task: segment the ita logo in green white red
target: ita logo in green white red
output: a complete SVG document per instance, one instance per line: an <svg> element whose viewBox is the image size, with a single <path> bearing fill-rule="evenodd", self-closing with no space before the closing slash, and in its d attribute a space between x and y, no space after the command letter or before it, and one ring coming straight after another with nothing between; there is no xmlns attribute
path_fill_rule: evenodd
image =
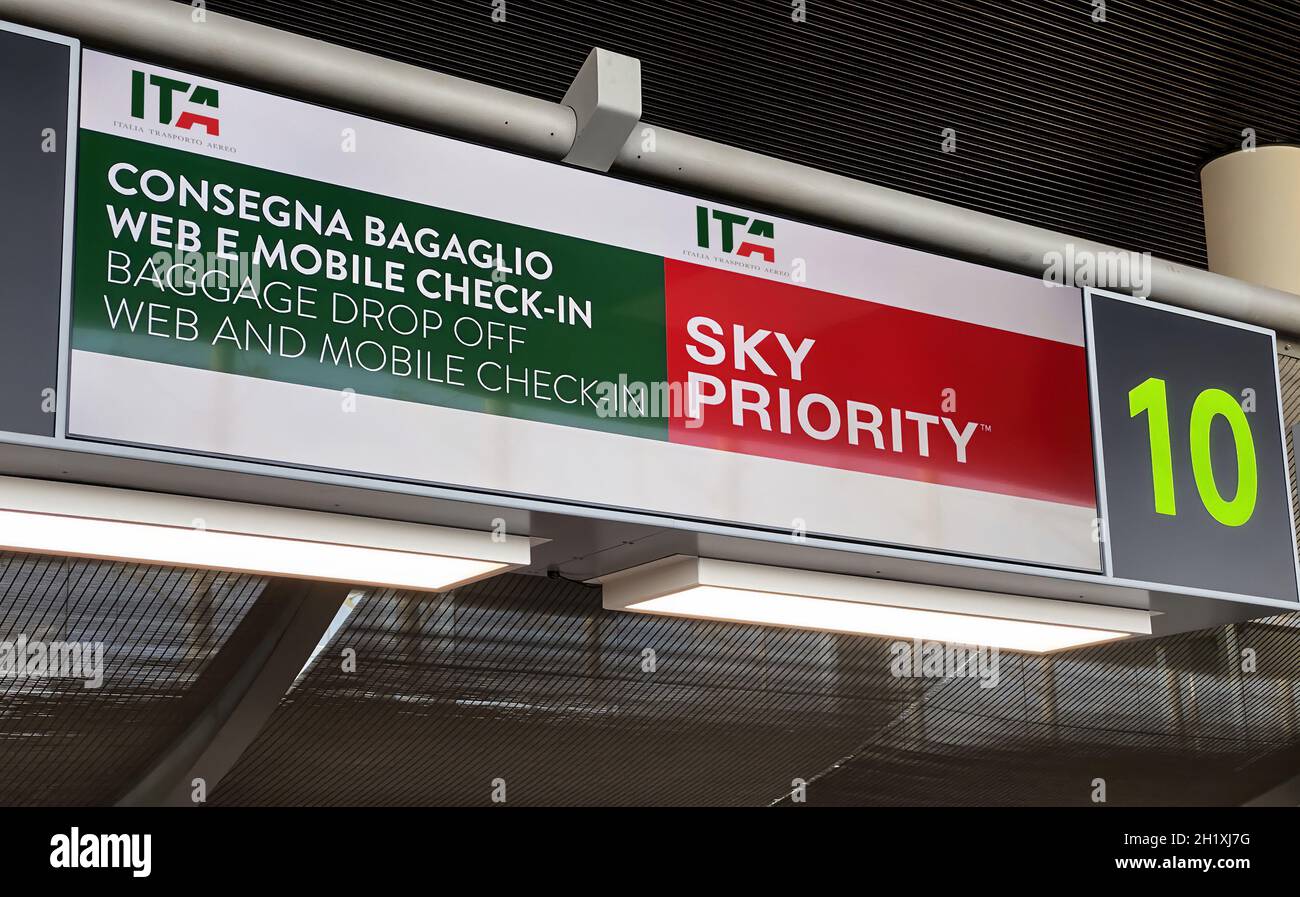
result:
<svg viewBox="0 0 1300 897"><path fill-rule="evenodd" d="M156 74L147 74L137 70L132 72L131 113L132 118L146 120L151 118L162 124L185 130L202 127L209 136L215 137L220 135L220 121L213 112L219 107L219 93L216 88L187 82L173 77ZM184 107L205 107L203 112Z"/></svg>
<svg viewBox="0 0 1300 897"><path fill-rule="evenodd" d="M771 221L699 205L696 209L697 222L697 245L702 249L717 249L726 254L744 257L759 258L770 264L775 262L774 225Z"/></svg>

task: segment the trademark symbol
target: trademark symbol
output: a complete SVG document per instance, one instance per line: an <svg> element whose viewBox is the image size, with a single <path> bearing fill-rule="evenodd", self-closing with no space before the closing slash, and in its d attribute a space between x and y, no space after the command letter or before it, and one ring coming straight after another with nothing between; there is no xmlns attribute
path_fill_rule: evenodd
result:
<svg viewBox="0 0 1300 897"><path fill-rule="evenodd" d="M993 428L991 424L985 423L981 423L980 427L983 432L992 432Z"/></svg>

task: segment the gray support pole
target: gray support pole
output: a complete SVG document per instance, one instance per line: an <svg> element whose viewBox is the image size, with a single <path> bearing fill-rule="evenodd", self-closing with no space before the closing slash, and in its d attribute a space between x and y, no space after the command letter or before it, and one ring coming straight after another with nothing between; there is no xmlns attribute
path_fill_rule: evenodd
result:
<svg viewBox="0 0 1300 897"><path fill-rule="evenodd" d="M574 144L576 123L572 108L510 92L209 12L202 23L192 21L190 6L165 0L0 0L0 17L82 38L88 44L121 50L385 118L392 118L555 160L564 159ZM1076 254L1118 252L1117 248L900 192L642 123L629 135L612 170L724 198L749 208L768 209L1034 276L1042 276L1045 255L1072 245ZM1290 293L1250 284L1165 260L1152 259L1152 296L1159 300L1300 335L1300 299ZM653 131L653 151L646 148L647 131Z"/></svg>
<svg viewBox="0 0 1300 897"><path fill-rule="evenodd" d="M209 796L254 739L304 666L352 587L348 585L272 579L257 601L269 602L273 612L268 619L259 619L255 642L248 649L232 635L223 651L232 650L231 643L239 643L239 650L246 650L215 699L199 713L180 737L145 771L117 805L122 806L194 806L191 795L194 780L200 777ZM220 655L209 666L219 666Z"/></svg>
<svg viewBox="0 0 1300 897"><path fill-rule="evenodd" d="M195 11L188 5L167 0L4 0L0 5L0 17L26 24L44 23L44 28L67 35L78 35L94 47L137 54L149 60L222 75L236 81L262 86L388 119L405 121L559 160L574 143L576 118L568 107L211 12L205 10L201 21L195 21Z"/></svg>
<svg viewBox="0 0 1300 897"><path fill-rule="evenodd" d="M1038 277L1043 276L1046 252L1062 252L1069 243L1077 255L1126 251L1114 247L886 188L642 123L626 141L613 169L699 192L711 193L757 209L771 209L1006 269ZM1174 262L1152 258L1152 298L1204 312L1249 322L1300 335L1300 298L1293 294L1247 283ZM653 130L654 152L643 151L644 129Z"/></svg>

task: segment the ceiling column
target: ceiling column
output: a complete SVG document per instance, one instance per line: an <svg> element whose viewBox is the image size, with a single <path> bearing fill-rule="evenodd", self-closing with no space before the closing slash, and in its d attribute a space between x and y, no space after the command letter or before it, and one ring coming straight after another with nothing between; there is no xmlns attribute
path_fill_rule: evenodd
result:
<svg viewBox="0 0 1300 897"><path fill-rule="evenodd" d="M1300 295L1300 146L1264 146L1230 153L1205 165L1201 174L1208 262L1211 272Z"/></svg>

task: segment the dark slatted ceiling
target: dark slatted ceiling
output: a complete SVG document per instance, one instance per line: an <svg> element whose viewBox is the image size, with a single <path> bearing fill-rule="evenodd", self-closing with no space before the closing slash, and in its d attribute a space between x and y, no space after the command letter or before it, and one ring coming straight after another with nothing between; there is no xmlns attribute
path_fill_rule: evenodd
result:
<svg viewBox="0 0 1300 897"><path fill-rule="evenodd" d="M1300 142L1300 81L1294 77L1293 52L1300 40L1300 4L1211 0L1107 0L1105 24L1094 22L1090 0L808 0L806 22L792 23L789 0L625 0L603 3L506 1L506 22L494 24L489 0L210 0L210 9L558 102L592 45L642 59L645 119L657 124L960 205L1196 265L1205 265L1198 173L1200 163L1240 144L1242 128L1254 128L1260 142ZM956 128L958 153L941 153L941 131Z"/></svg>
<svg viewBox="0 0 1300 897"><path fill-rule="evenodd" d="M1091 804L1095 778L1105 778L1109 805L1242 803L1293 774L1300 745L1295 680L1300 674L1300 627L1295 616L1161 639L1120 643L1049 657L1003 654L996 688L981 688L978 681L894 678L888 640L604 611L595 589L538 577L507 575L441 595L385 591L366 596L211 798L221 805L490 805L494 779L505 781L507 805L765 805L784 802L795 778L807 781L809 804ZM1256 672L1241 672L1240 650L1249 646L1259 658ZM345 668L346 649L355 652L355 672ZM647 650L655 652L653 672L643 666Z"/></svg>
<svg viewBox="0 0 1300 897"><path fill-rule="evenodd" d="M16 645L19 641L101 643L104 682L97 687L85 687L82 680L0 675L0 806L94 806L114 803L187 727L198 710L208 704L231 671L211 669L211 664L261 594L265 579L238 574L0 552L0 641Z"/></svg>
<svg viewBox="0 0 1300 897"><path fill-rule="evenodd" d="M783 804L794 779L807 781L810 804L1089 804L1096 778L1105 778L1109 804L1239 804L1292 776L1300 757L1300 622L1295 615L1176 637L1120 643L1050 657L1002 656L997 687L982 689L977 681L895 678L887 640L603 611L597 589L538 577L507 575L442 594L381 591L365 596L210 798L216 805L490 804L493 779L505 781L507 804ZM96 690L68 680L2 678L0 806L108 804L121 797L212 701L277 611L262 597L265 581L241 575L0 553L0 635L50 641L102 641L105 649L105 684ZM1243 672L1239 659L1250 648L1258 668ZM354 652L355 668L343 667L345 649Z"/></svg>

